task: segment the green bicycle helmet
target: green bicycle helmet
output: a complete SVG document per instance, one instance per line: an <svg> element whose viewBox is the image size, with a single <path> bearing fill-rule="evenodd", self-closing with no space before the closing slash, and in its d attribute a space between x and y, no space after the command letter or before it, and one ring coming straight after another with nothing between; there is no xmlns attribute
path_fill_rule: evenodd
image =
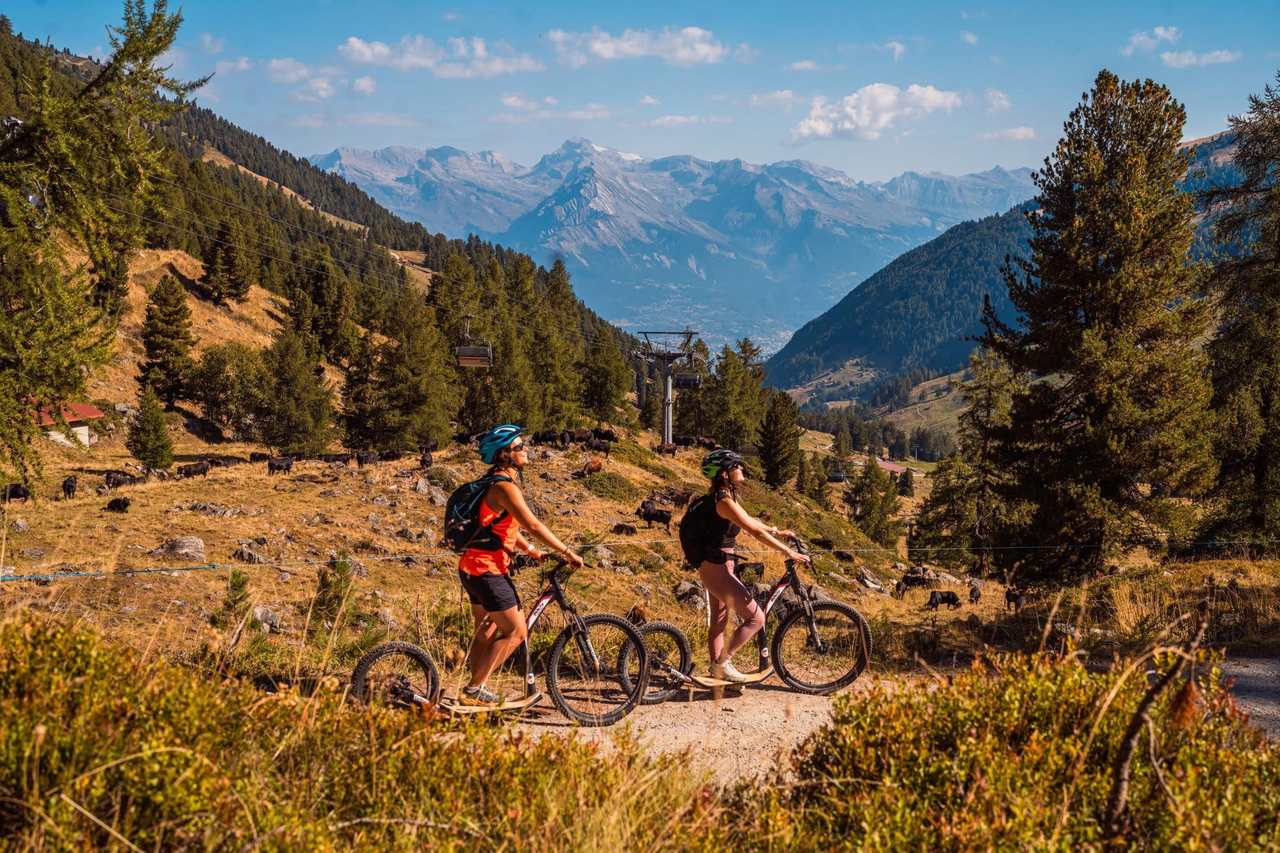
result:
<svg viewBox="0 0 1280 853"><path fill-rule="evenodd" d="M701 470L708 479L713 480L722 472L736 467L740 467L744 464L742 456L736 452L728 449L721 448L713 451L705 456L702 461Z"/></svg>

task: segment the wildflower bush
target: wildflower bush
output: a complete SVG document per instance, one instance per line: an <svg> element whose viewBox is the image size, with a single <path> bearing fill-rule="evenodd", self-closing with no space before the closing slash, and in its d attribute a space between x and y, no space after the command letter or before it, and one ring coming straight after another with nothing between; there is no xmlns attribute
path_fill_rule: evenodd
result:
<svg viewBox="0 0 1280 853"><path fill-rule="evenodd" d="M374 712L351 706L333 689L305 699L291 693L264 695L234 683L219 684L199 674L108 646L83 629L31 620L0 625L0 847L104 850L131 844L143 849L494 849L695 849L723 847L721 807L713 792L676 760L649 760L626 738L600 756L590 745L559 737L530 738L483 726L455 726L402 713Z"/></svg>
<svg viewBox="0 0 1280 853"><path fill-rule="evenodd" d="M1117 753L1147 684L1140 666L1128 677L1091 674L1072 657L1059 663L1043 656L999 656L931 689L895 691L881 687L836 701L832 722L808 739L769 785L744 786L733 794L739 843L776 849L827 848L834 844L872 850L1033 849L1099 849L1104 846L1104 818ZM1201 666L1197 685L1176 687L1157 701L1134 760L1124 841L1139 849L1217 850L1275 849L1280 843L1280 750L1247 725L1218 683L1217 674Z"/></svg>

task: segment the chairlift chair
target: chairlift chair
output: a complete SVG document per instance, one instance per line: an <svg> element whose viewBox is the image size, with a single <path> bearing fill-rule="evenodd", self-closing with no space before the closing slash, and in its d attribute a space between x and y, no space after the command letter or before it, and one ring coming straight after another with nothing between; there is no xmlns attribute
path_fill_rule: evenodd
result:
<svg viewBox="0 0 1280 853"><path fill-rule="evenodd" d="M673 374L673 388L683 390L695 390L701 388L703 378L701 374L689 371L682 371Z"/></svg>
<svg viewBox="0 0 1280 853"><path fill-rule="evenodd" d="M470 315L465 320L463 336L464 344L454 348L456 362L457 366L464 368L481 368L485 369L493 367L493 357L492 346L487 342L472 342L470 335Z"/></svg>

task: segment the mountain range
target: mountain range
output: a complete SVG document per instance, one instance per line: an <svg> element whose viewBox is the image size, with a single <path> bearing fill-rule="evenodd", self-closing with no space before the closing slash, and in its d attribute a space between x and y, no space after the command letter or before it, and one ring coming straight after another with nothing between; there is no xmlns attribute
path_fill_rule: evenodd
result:
<svg viewBox="0 0 1280 853"><path fill-rule="evenodd" d="M343 147L308 159L316 166L351 181L393 212L455 237L473 233L545 259L564 257L581 299L606 318L630 329L694 327L713 345L749 335L768 351L779 349L802 323L825 311L883 265L958 223L1009 209L1034 194L1029 169L1001 169L959 176L909 172L884 182L858 182L840 171L795 159L760 166L739 160L709 161L682 155L651 159L601 146L584 139L572 139L527 167L489 151L471 153L450 147L419 149L395 146L371 151Z"/></svg>
<svg viewBox="0 0 1280 853"><path fill-rule="evenodd" d="M857 374L862 380L918 368L947 373L963 368L981 330L980 316L983 297L989 295L998 316L1008 324L1017 320L1000 271L1007 256L1026 256L1031 229L1024 212L1031 206L1023 204L1000 215L962 224L897 258L817 318L805 324L765 365L769 382L780 387L795 387L835 373ZM1233 159L1235 137L1226 132L1183 143L1191 161L1181 187L1188 192L1237 183L1241 178ZM1192 258L1205 258L1213 251L1212 217L1202 215L1198 222Z"/></svg>

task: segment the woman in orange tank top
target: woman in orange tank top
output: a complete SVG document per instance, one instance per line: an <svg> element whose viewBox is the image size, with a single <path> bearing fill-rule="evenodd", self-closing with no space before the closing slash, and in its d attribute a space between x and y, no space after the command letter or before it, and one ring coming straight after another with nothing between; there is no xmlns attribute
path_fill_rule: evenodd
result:
<svg viewBox="0 0 1280 853"><path fill-rule="evenodd" d="M467 659L471 677L460 698L464 705L501 705L503 698L484 687L487 679L527 638L527 624L508 570L517 549L539 560L545 555L520 532L526 529L577 568L583 566L583 560L555 536L530 510L517 483L528 460L520 426L505 424L494 428L480 438L480 456L491 468L488 475L498 479L489 488L479 504L479 520L482 532L459 559L459 577L471 603L476 628Z"/></svg>

